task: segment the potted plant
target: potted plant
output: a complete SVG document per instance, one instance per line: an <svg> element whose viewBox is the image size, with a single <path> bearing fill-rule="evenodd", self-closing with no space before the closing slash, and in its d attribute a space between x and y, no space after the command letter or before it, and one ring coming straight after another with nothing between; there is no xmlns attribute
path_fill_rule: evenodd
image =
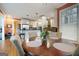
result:
<svg viewBox="0 0 79 59"><path fill-rule="evenodd" d="M41 33L42 43L46 45L47 45L47 38L49 34L46 28L45 27Z"/></svg>

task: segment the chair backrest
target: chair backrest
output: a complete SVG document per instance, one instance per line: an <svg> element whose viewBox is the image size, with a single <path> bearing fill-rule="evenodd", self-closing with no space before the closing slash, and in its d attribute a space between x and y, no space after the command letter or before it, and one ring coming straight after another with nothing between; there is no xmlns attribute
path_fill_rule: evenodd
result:
<svg viewBox="0 0 79 59"><path fill-rule="evenodd" d="M52 39L60 39L61 37L61 33L57 32L49 32L49 38Z"/></svg>
<svg viewBox="0 0 79 59"><path fill-rule="evenodd" d="M29 38L30 40L28 41L36 40L35 39L35 38L40 36L40 31L30 31L28 32Z"/></svg>
<svg viewBox="0 0 79 59"><path fill-rule="evenodd" d="M79 46L78 46L73 54L73 56L79 56Z"/></svg>
<svg viewBox="0 0 79 59"><path fill-rule="evenodd" d="M16 47L20 55L20 56L24 56L25 52L24 54L23 48L22 48L17 40L12 41L14 42L14 44Z"/></svg>
<svg viewBox="0 0 79 59"><path fill-rule="evenodd" d="M22 56L25 54L23 49L22 46L22 42L19 40L21 39L19 39L15 36L14 36L10 38L14 40L11 40L18 51L21 57Z"/></svg>
<svg viewBox="0 0 79 59"><path fill-rule="evenodd" d="M24 40L20 39L19 35L14 35L16 36L16 40L18 40L18 41L21 46L23 41Z"/></svg>
<svg viewBox="0 0 79 59"><path fill-rule="evenodd" d="M33 37L37 36L37 33L35 32L29 32L29 37Z"/></svg>

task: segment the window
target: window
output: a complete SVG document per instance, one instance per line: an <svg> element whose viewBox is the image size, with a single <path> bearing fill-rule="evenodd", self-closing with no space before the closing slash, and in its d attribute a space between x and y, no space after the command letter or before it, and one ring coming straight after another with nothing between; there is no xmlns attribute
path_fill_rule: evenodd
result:
<svg viewBox="0 0 79 59"><path fill-rule="evenodd" d="M74 5L65 9L61 10L60 15L60 30L62 33L62 38L76 41L77 39L77 4Z"/></svg>
<svg viewBox="0 0 79 59"><path fill-rule="evenodd" d="M77 8L78 7L74 6L73 7L65 9L65 10L61 12L61 16L62 22L63 25L75 23L77 22Z"/></svg>
<svg viewBox="0 0 79 59"><path fill-rule="evenodd" d="M68 22L68 18L69 17L65 16L64 23L67 24Z"/></svg>

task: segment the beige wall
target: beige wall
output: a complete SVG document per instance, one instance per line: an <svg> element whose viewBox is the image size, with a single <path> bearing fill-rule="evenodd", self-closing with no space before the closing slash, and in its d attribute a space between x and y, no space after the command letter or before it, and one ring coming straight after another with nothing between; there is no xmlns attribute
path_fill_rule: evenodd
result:
<svg viewBox="0 0 79 59"><path fill-rule="evenodd" d="M19 28L20 20L14 19L14 33L12 33L16 35L17 33L17 28Z"/></svg>
<svg viewBox="0 0 79 59"><path fill-rule="evenodd" d="M7 27L8 24L12 25L12 18L10 17L5 16L4 21L4 32L7 33L9 32L12 33L12 27L10 28Z"/></svg>

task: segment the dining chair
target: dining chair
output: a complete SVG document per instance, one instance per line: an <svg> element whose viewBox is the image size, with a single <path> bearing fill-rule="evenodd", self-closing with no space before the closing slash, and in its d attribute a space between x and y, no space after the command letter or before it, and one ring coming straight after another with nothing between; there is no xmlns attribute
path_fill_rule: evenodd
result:
<svg viewBox="0 0 79 59"><path fill-rule="evenodd" d="M13 44L16 48L18 51L20 56L24 56L25 53L22 47L22 41L16 36L12 36L10 40L11 40Z"/></svg>
<svg viewBox="0 0 79 59"><path fill-rule="evenodd" d="M33 54L31 52L25 51L23 47L22 48L23 39L22 41L18 35L14 35L16 36L13 36L13 40L12 41L15 46L17 49L21 57L22 56L33 56Z"/></svg>
<svg viewBox="0 0 79 59"><path fill-rule="evenodd" d="M40 31L39 30L37 31L29 31L28 33L29 37L29 41L33 41L38 37L40 37Z"/></svg>
<svg viewBox="0 0 79 59"><path fill-rule="evenodd" d="M49 43L50 47L52 47L52 44L61 40L61 33L59 32L55 32L49 31L49 37L48 35L49 39L47 42Z"/></svg>
<svg viewBox="0 0 79 59"><path fill-rule="evenodd" d="M79 47L78 45L73 54L73 56L79 56Z"/></svg>
<svg viewBox="0 0 79 59"><path fill-rule="evenodd" d="M49 34L49 38L56 41L61 39L61 33L59 32L51 32L50 30Z"/></svg>

